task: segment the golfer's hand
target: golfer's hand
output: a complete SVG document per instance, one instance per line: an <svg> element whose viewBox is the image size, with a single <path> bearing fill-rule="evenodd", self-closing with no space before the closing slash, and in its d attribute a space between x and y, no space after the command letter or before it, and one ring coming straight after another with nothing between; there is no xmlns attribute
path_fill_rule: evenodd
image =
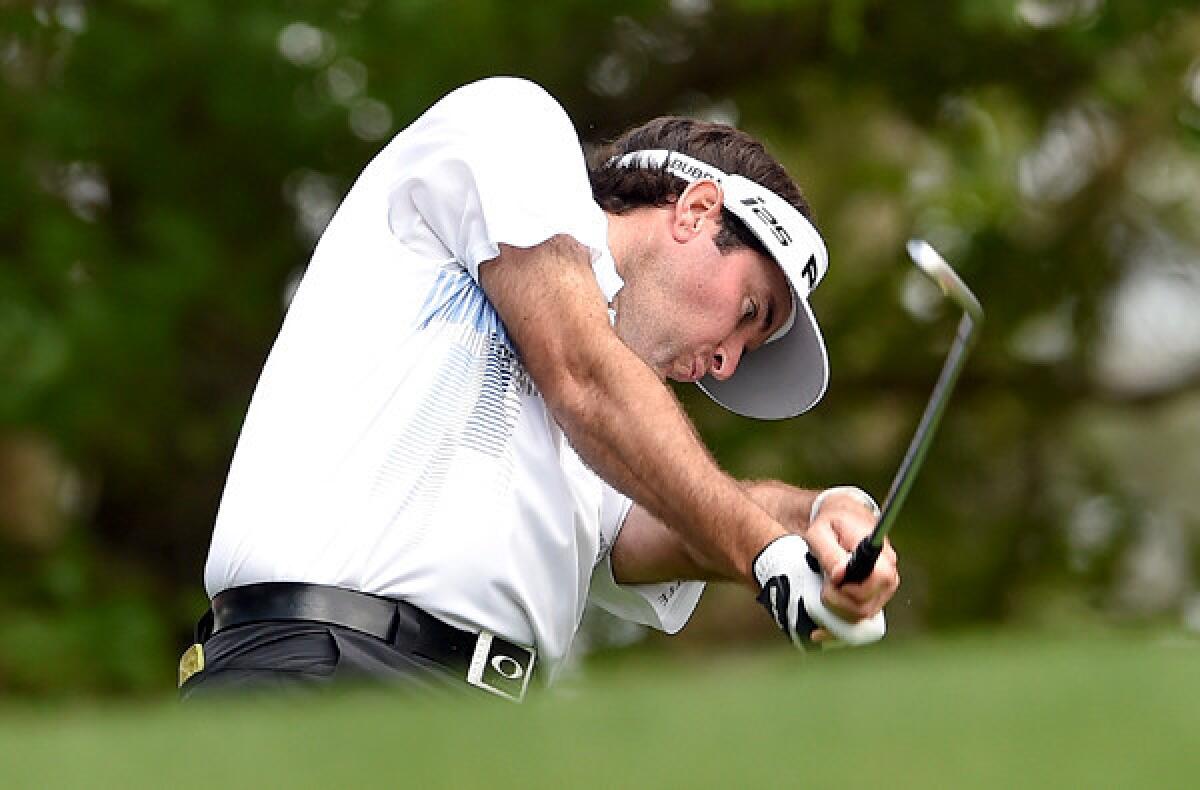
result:
<svg viewBox="0 0 1200 790"><path fill-rule="evenodd" d="M822 591L828 584L815 555L811 553L805 539L797 535L785 535L774 540L760 552L752 567L761 590L757 599L767 610L781 630L796 647L802 648L812 641L819 641L832 636L849 644L858 645L877 641L883 637L886 627L882 611L869 619L853 622L844 619L828 608L822 601Z"/></svg>
<svg viewBox="0 0 1200 790"><path fill-rule="evenodd" d="M821 599L827 608L843 621L852 623L867 622L882 615L883 608L899 587L896 553L889 543L885 544L870 576L858 584L841 584L853 550L873 529L879 514L878 508L868 495L850 486L825 491L815 501L804 537L824 572ZM814 641L824 641L830 637L830 629L814 635Z"/></svg>

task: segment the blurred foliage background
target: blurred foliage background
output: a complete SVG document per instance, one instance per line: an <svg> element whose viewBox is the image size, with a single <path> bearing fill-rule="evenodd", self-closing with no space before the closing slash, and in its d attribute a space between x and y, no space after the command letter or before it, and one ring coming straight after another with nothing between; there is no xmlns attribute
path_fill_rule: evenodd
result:
<svg viewBox="0 0 1200 790"><path fill-rule="evenodd" d="M177 653L204 603L201 570L226 468L257 375L315 240L358 172L385 141L446 91L480 76L515 73L537 80L563 101L585 141L598 142L656 114L679 113L732 122L763 138L808 192L831 250L831 272L813 299L831 351L834 377L825 401L809 415L783 423L755 423L726 414L690 387L679 392L723 465L738 476L775 477L814 487L855 481L883 497L936 376L957 319L902 256L907 237L928 237L976 290L989 319L896 534L905 584L888 611L894 639L951 629L1008 624L1050 628L1151 623L1184 633L1200 631L1200 596L1196 592L1200 464L1200 11L1196 3L1149 0L957 0L912 4L865 0L547 0L529 5L488 0L356 0L226 4L161 0L7 0L0 13L0 692L25 695L159 692L171 686ZM766 618L742 591L713 589L683 635L649 644L684 650L773 638ZM640 637L598 617L588 619L585 647Z"/></svg>

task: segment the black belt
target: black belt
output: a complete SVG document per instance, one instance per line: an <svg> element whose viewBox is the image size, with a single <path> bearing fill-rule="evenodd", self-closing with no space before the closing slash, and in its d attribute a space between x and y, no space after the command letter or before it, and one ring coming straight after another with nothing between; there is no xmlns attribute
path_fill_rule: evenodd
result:
<svg viewBox="0 0 1200 790"><path fill-rule="evenodd" d="M455 628L410 603L337 587L295 582L272 582L229 588L212 599L211 628L205 628L202 620L198 641L205 642L208 636L236 626L267 621L309 621L345 627L367 634L401 649L429 659L464 677L467 682L501 696L519 700L523 697L533 670L535 653L485 631L475 634Z"/></svg>

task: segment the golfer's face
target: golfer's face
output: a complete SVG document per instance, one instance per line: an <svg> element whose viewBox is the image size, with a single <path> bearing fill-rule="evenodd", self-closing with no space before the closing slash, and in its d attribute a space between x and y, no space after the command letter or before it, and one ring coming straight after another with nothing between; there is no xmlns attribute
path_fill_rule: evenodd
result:
<svg viewBox="0 0 1200 790"><path fill-rule="evenodd" d="M653 343L649 360L662 377L683 382L694 382L708 374L722 381L733 375L743 355L761 346L786 320L791 310L791 293L783 272L774 262L757 252L745 248L722 254L711 244L701 259L674 262L675 277L670 279L660 304L650 306L650 314L645 317Z"/></svg>

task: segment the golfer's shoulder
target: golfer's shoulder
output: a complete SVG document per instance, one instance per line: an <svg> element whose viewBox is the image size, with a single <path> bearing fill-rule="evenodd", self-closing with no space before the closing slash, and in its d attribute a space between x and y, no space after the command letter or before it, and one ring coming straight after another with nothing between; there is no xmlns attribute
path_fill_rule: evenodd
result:
<svg viewBox="0 0 1200 790"><path fill-rule="evenodd" d="M544 111L553 111L564 112L559 102L541 85L527 78L510 76L496 76L483 79L465 86L463 90L471 90L489 98L491 102L515 109L540 109Z"/></svg>
<svg viewBox="0 0 1200 790"><path fill-rule="evenodd" d="M521 77L500 76L486 78L460 87L446 97L450 103L468 112L480 126L480 130L493 134L519 130L527 135L558 134L568 130L574 138L574 126L566 111L556 98L536 82Z"/></svg>

